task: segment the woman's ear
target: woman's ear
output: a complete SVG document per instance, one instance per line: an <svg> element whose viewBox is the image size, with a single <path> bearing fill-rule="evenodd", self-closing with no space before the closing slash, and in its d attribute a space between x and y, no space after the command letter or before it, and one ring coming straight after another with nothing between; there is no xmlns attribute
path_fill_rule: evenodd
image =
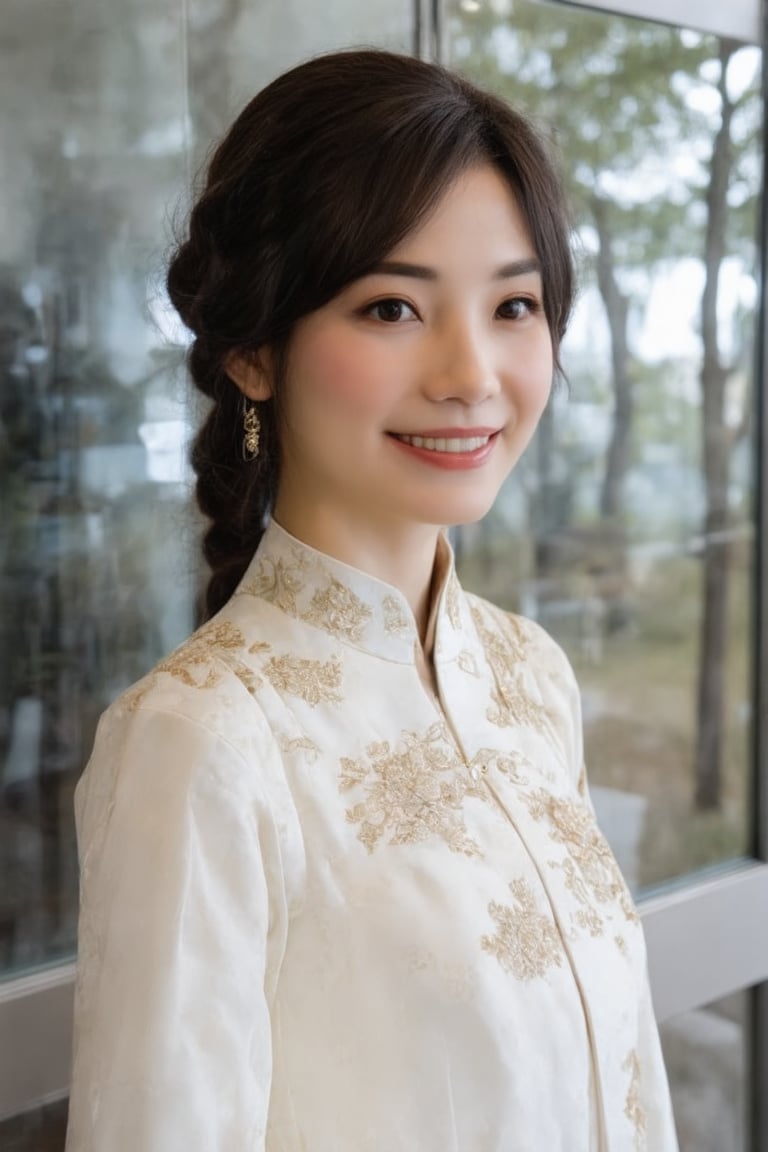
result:
<svg viewBox="0 0 768 1152"><path fill-rule="evenodd" d="M255 352L245 353L232 353L224 360L224 367L228 376L246 397L254 401L264 401L273 396L272 355L268 349L262 348Z"/></svg>

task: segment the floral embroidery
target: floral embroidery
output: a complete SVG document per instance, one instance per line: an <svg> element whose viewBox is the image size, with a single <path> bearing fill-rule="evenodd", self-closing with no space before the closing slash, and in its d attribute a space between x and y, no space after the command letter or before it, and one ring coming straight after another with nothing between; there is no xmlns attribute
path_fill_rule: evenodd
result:
<svg viewBox="0 0 768 1152"><path fill-rule="evenodd" d="M304 589L304 581L302 577L302 570L306 570L307 561L298 553L293 563L287 564L281 559L273 560L264 557L260 560L252 579L243 589L245 593L257 596L273 604L281 610L294 617L298 615L296 601L296 597Z"/></svg>
<svg viewBox="0 0 768 1152"><path fill-rule="evenodd" d="M462 622L460 608L460 587L455 573L453 570L448 579L445 590L445 611L452 626L457 632L462 628Z"/></svg>
<svg viewBox="0 0 768 1152"><path fill-rule="evenodd" d="M480 673L475 655L468 651L464 650L459 653L458 660L458 665L463 672L474 677L479 677Z"/></svg>
<svg viewBox="0 0 768 1152"><path fill-rule="evenodd" d="M457 756L445 725L437 722L423 735L405 731L399 749L393 749L387 741L368 745L365 758L354 759L343 757L341 763L340 791L345 792L362 786L366 797L346 811L347 821L359 825L358 838L372 852L383 838L390 845L421 843L434 836L442 838L452 851L476 856L481 854L478 845L468 834L464 824L462 809L465 796L486 797L478 770L473 774Z"/></svg>
<svg viewBox="0 0 768 1152"><path fill-rule="evenodd" d="M355 642L360 641L365 626L372 616L372 610L349 588L332 576L326 588L315 593L306 612L300 617L307 622L323 628L336 637Z"/></svg>
<svg viewBox="0 0 768 1152"><path fill-rule="evenodd" d="M613 938L619 950L625 958L628 958L629 952L627 943L625 939L622 935L618 934Z"/></svg>
<svg viewBox="0 0 768 1152"><path fill-rule="evenodd" d="M322 703L342 703L343 697L338 691L342 677L342 667L338 658L334 657L327 662L284 655L272 657L265 665L263 670L270 682L277 690L302 699L313 708Z"/></svg>
<svg viewBox="0 0 768 1152"><path fill-rule="evenodd" d="M528 778L523 771L531 767L530 762L520 753L516 751L503 755L489 751L484 749L477 753L476 759L483 756L489 758L498 772L506 776L510 782L516 785L523 786L528 785Z"/></svg>
<svg viewBox="0 0 768 1152"><path fill-rule="evenodd" d="M306 752L312 761L316 761L321 753L320 747L312 740L308 736L296 737L290 737L285 733L280 733L278 737L278 744L282 751L287 754L293 754L299 752Z"/></svg>
<svg viewBox="0 0 768 1152"><path fill-rule="evenodd" d="M524 725L541 732L547 732L549 727L547 710L531 699L517 679L512 676L509 669L492 668L497 680L497 687L490 693L494 707L489 707L486 713L488 720L499 727L513 727L519 725Z"/></svg>
<svg viewBox="0 0 768 1152"><path fill-rule="evenodd" d="M493 900L487 908L497 927L495 936L484 935L481 940L482 949L497 958L503 969L518 980L527 981L544 976L548 969L562 966L562 942L552 919L538 911L533 890L522 877L510 883L509 887L515 902L514 906L502 905Z"/></svg>
<svg viewBox="0 0 768 1152"><path fill-rule="evenodd" d="M634 922L639 920L620 871L609 846L596 824L589 809L582 803L557 797L541 788L524 797L532 819L539 821L546 819L552 827L551 838L566 848L570 859L562 863L550 862L552 867L561 867L565 874L567 887L585 908L593 908L596 901L600 904L618 903L627 919Z"/></svg>
<svg viewBox="0 0 768 1152"><path fill-rule="evenodd" d="M594 908L580 908L575 916L575 921L582 930L588 931L589 935L594 938L598 938L604 934L604 924L602 919L598 913Z"/></svg>
<svg viewBox="0 0 768 1152"><path fill-rule="evenodd" d="M487 610L482 610L476 603L472 608L472 616L490 663L503 665L523 662L527 657L529 642L519 618L499 612L494 614L496 618L492 621L486 621ZM499 627L500 622L504 627Z"/></svg>
<svg viewBox="0 0 768 1152"><path fill-rule="evenodd" d="M410 622L402 607L401 602L394 596L388 595L383 598L383 605L384 623L385 631L389 634L406 631L411 627Z"/></svg>
<svg viewBox="0 0 768 1152"><path fill-rule="evenodd" d="M647 1124L646 1113L640 1098L640 1087L641 1071L639 1058L637 1053L633 1048L622 1065L622 1070L630 1072L631 1077L625 1104L625 1114L634 1128L636 1152L642 1152L647 1146L646 1138Z"/></svg>
<svg viewBox="0 0 768 1152"><path fill-rule="evenodd" d="M244 637L238 628L226 620L214 620L203 626L182 646L157 665L154 670L127 696L125 706L130 711L136 710L146 695L155 686L161 674L167 674L189 687L204 690L212 689L222 679L222 670L214 661L219 656L245 683L251 692L261 683L259 677L239 661L231 659L234 653L244 650L245 644Z"/></svg>
<svg viewBox="0 0 768 1152"><path fill-rule="evenodd" d="M577 783L577 790L582 799L586 799L588 790L587 783L586 763L582 762Z"/></svg>
<svg viewBox="0 0 768 1152"><path fill-rule="evenodd" d="M547 735L552 735L552 725L547 709L532 698L524 686L521 671L525 661L528 646L521 624L516 617L510 616L503 617L504 629L491 628L479 608L473 607L473 617L485 650L487 659L496 683L491 693L492 706L486 712L487 720L499 727L510 727L524 725Z"/></svg>

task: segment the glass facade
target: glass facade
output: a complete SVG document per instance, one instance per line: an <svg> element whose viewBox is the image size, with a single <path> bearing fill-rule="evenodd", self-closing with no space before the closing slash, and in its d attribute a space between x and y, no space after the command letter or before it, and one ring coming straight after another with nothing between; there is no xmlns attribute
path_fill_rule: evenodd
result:
<svg viewBox="0 0 768 1152"><path fill-rule="evenodd" d="M185 336L163 298L163 259L184 206L184 190L236 110L274 75L309 54L359 40L408 51L413 37L411 4L338 0L331 4L217 2L73 0L66 4L36 2L6 6L0 48L0 154L0 558L0 978L59 960L75 950L77 874L72 808L73 789L92 744L97 718L112 698L185 637L194 626L200 573L197 525L191 507L187 447L197 413L183 373Z"/></svg>
<svg viewBox="0 0 768 1152"><path fill-rule="evenodd" d="M456 532L463 582L500 603L540 620L570 652L582 688L587 763L598 816L631 885L636 891L749 853L754 544L754 367L759 298L758 206L762 175L760 50L690 30L552 3L500 0L491 4L451 3L445 24L450 63L533 114L561 154L573 210L581 290L562 356L567 380L558 385L536 439L485 523Z"/></svg>
<svg viewBox="0 0 768 1152"><path fill-rule="evenodd" d="M745 992L677 1016L666 1022L661 1028L662 1044L671 1087L680 1148L680 1152L724 1152L727 1148L739 1152L747 1147L748 1108L748 1023L749 995Z"/></svg>

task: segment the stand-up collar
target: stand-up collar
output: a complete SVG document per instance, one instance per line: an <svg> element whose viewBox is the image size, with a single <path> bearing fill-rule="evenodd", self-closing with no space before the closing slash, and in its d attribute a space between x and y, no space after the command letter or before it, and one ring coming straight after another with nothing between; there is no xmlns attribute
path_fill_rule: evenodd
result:
<svg viewBox="0 0 768 1152"><path fill-rule="evenodd" d="M411 663L420 644L415 619L406 598L398 588L315 549L294 538L272 519L235 594L260 597L294 618L325 631L338 640L387 659ZM455 572L453 554L448 541L442 533L439 538L429 630L434 627L434 661L454 659L473 631L470 612Z"/></svg>

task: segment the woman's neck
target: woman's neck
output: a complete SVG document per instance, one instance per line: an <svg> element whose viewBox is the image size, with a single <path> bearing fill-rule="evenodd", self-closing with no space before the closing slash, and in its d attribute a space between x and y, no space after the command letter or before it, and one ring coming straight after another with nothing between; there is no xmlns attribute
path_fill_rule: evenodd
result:
<svg viewBox="0 0 768 1152"><path fill-rule="evenodd" d="M412 611L422 645L428 640L428 629L433 597L433 584L435 573L435 560L440 529L430 525L411 525L385 534L370 527L339 521L313 509L308 515L281 515L279 501L274 514L275 521L289 533L309 546L397 588L405 598Z"/></svg>

